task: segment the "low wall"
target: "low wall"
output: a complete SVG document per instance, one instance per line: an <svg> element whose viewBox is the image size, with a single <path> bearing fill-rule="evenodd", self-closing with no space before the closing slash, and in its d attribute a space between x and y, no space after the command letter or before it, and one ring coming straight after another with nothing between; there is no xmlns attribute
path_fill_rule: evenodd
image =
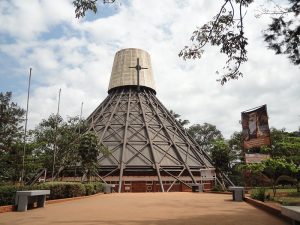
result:
<svg viewBox="0 0 300 225"><path fill-rule="evenodd" d="M291 223L292 221L291 219L281 214L281 207L279 206L267 204L263 202L253 199L249 197L246 197L244 198L245 202L246 202L254 206L279 218L283 220Z"/></svg>

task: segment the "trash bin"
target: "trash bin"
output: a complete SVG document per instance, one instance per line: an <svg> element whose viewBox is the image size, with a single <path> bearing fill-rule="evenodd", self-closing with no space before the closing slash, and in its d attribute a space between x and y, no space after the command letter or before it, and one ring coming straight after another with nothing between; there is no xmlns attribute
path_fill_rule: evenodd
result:
<svg viewBox="0 0 300 225"><path fill-rule="evenodd" d="M112 193L115 186L114 184L105 184L104 188L104 192L105 194L109 194Z"/></svg>
<svg viewBox="0 0 300 225"><path fill-rule="evenodd" d="M192 192L203 192L203 184L193 184L191 185L192 187Z"/></svg>
<svg viewBox="0 0 300 225"><path fill-rule="evenodd" d="M244 187L240 187L232 186L228 188L230 189L228 190L232 191L233 201L243 201L244 199Z"/></svg>

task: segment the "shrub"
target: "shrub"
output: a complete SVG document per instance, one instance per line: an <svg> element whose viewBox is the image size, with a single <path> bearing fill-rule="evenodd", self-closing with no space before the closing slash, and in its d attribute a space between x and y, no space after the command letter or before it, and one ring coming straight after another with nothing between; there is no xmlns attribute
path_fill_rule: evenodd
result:
<svg viewBox="0 0 300 225"><path fill-rule="evenodd" d="M220 185L218 185L214 186L211 190L211 191L220 192L224 191Z"/></svg>
<svg viewBox="0 0 300 225"><path fill-rule="evenodd" d="M93 182L89 183L85 183L86 195L90 195L95 194L101 192L103 192L104 188L102 183L98 182Z"/></svg>
<svg viewBox="0 0 300 225"><path fill-rule="evenodd" d="M32 188L35 189L48 189L50 190L50 194L49 199L53 199L68 198L81 196L85 195L85 187L84 185L80 183L70 182L48 182L50 183L45 183L33 186Z"/></svg>
<svg viewBox="0 0 300 225"><path fill-rule="evenodd" d="M261 201L263 201L264 202L266 198L266 195L265 188L258 188L251 191L251 198Z"/></svg>
<svg viewBox="0 0 300 225"><path fill-rule="evenodd" d="M103 183L97 182L92 183L94 184L94 186L96 193L103 192L104 191L104 187Z"/></svg>
<svg viewBox="0 0 300 225"><path fill-rule="evenodd" d="M91 195L96 193L94 184L90 183L86 183L88 184L84 184L86 192L85 195Z"/></svg>
<svg viewBox="0 0 300 225"><path fill-rule="evenodd" d="M3 185L5 186L0 186L0 206L3 205L13 205L15 203L15 199L16 191L26 190L30 189L26 186L22 186L10 185Z"/></svg>
<svg viewBox="0 0 300 225"><path fill-rule="evenodd" d="M103 187L102 183L96 182L84 184L75 182L48 182L40 184L31 186L24 186L8 185L0 186L0 205L11 205L15 203L15 197L16 191L27 190L38 190L45 189L50 190L50 195L46 197L51 200L54 199L68 198L89 195L101 192L103 191Z"/></svg>

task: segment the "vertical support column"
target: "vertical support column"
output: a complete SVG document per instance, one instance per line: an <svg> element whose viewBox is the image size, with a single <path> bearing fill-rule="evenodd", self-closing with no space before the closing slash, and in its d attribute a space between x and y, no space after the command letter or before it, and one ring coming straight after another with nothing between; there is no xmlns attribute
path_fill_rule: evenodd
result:
<svg viewBox="0 0 300 225"><path fill-rule="evenodd" d="M137 94L139 99L141 110L142 108L142 112L145 125L146 131L149 141L152 156L153 162L154 160L155 169L156 169L159 181L162 192L164 192L164 188L161 177L160 171L160 167L157 163L156 158L154 152L154 150L152 140L150 136L148 125L147 120L146 122L146 117L144 108L141 99L139 91ZM144 96L145 94L145 89L143 92Z"/></svg>
<svg viewBox="0 0 300 225"><path fill-rule="evenodd" d="M130 106L131 98L131 90L130 88L129 93L127 109L126 119L125 128L123 143L122 152L121 154L120 167L119 183L118 192L120 193L122 189L122 182L124 166L124 162L123 161L124 157L124 153L126 149L127 141L127 133L129 121Z"/></svg>

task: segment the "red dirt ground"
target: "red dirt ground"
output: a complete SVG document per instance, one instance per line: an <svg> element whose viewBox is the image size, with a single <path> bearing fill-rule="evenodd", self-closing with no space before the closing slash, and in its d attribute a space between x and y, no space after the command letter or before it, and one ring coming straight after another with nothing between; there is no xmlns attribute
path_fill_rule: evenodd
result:
<svg viewBox="0 0 300 225"><path fill-rule="evenodd" d="M233 202L230 195L199 193L172 192L174 193L129 193L100 195L89 198L60 203L54 204L49 204L44 208L31 209L26 212L12 212L0 214L0 225L7 225L105 225L189 225L283 225L287 223L244 202Z"/></svg>

